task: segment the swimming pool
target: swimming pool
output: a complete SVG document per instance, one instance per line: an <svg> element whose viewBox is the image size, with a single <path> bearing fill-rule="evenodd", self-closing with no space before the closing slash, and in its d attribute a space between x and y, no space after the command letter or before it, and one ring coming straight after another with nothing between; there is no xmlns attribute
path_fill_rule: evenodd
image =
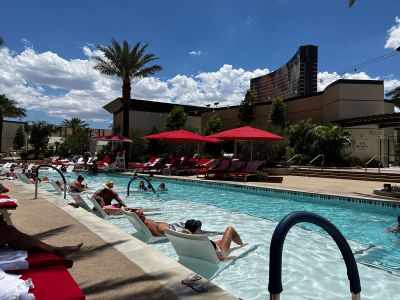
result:
<svg viewBox="0 0 400 300"><path fill-rule="evenodd" d="M400 274L400 255L397 235L385 233L386 228L394 224L399 213L398 208L380 206L348 201L334 197L327 199L320 197L311 197L298 193L291 194L234 187L218 186L201 183L180 182L167 180L168 192L156 195L152 193L134 192L126 201L130 206L161 207L163 214L154 219L170 222L183 221L190 218L201 219L205 229L223 231L227 225L233 225L241 235L243 240L250 244L259 245L255 251L240 259L220 274L213 282L238 297L245 299L266 299L267 295L269 248L270 239L277 223L281 218L292 211L305 210L317 213L327 218L337 226L348 239L357 259L360 273L363 299L400 299L397 295L399 277L383 270L384 269ZM283 257L283 288L282 299L349 299L349 290L345 267L335 243L316 227L312 225L303 225L291 229L285 242ZM125 196L128 177L101 174L94 176L85 176L92 191L100 187L102 183L111 178L121 196ZM170 243L160 243L153 246L173 258L177 257ZM120 218L109 221L129 233L134 231L127 220ZM162 181L155 179L153 184L156 186ZM374 269L363 264L373 265ZM132 186L138 185L137 180Z"/></svg>

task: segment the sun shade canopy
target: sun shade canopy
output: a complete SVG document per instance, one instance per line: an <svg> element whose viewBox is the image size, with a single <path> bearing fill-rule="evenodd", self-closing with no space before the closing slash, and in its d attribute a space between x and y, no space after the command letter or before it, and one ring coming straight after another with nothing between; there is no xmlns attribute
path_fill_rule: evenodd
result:
<svg viewBox="0 0 400 300"><path fill-rule="evenodd" d="M206 137L187 131L183 130L177 130L175 131L166 132L145 136L141 137L147 139L158 139L175 142L194 142L213 143L217 143L222 141L216 138Z"/></svg>
<svg viewBox="0 0 400 300"><path fill-rule="evenodd" d="M102 141L120 142L132 142L132 140L128 138L120 136L110 135L106 135L108 136L100 136L92 138L95 140Z"/></svg>
<svg viewBox="0 0 400 300"><path fill-rule="evenodd" d="M207 136L213 138L217 138L223 140L256 140L279 141L283 141L284 139L283 137L276 135L266 131L248 126L237 128L224 131L214 134Z"/></svg>

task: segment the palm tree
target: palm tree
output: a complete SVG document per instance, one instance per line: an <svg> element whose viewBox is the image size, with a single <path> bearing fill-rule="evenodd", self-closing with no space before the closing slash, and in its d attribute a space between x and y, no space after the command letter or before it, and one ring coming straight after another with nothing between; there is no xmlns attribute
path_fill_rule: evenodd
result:
<svg viewBox="0 0 400 300"><path fill-rule="evenodd" d="M68 128L72 128L72 134L76 134L75 133L77 129L86 128L88 127L88 124L84 121L78 118L74 117L70 119L71 120L65 119L60 125Z"/></svg>
<svg viewBox="0 0 400 300"><path fill-rule="evenodd" d="M0 35L0 46L4 45L4 40Z"/></svg>
<svg viewBox="0 0 400 300"><path fill-rule="evenodd" d="M4 118L16 118L25 117L26 115L26 110L22 108L17 107L17 103L14 101L9 99L3 94L4 95L0 95L0 150L1 152L2 140L2 135Z"/></svg>
<svg viewBox="0 0 400 300"><path fill-rule="evenodd" d="M135 78L142 78L154 74L162 69L162 67L158 65L153 65L149 67L146 67L147 64L159 58L152 54L144 54L148 44L142 46L140 42L136 43L133 48L126 40L121 46L113 37L111 41L112 46L104 46L98 45L97 48L102 52L103 56L94 56L93 58L96 63L94 69L98 70L103 74L119 77L122 81L123 124L122 129L122 133L124 137L129 137L129 112L131 104L131 81ZM125 142L125 153L128 154L128 144Z"/></svg>
<svg viewBox="0 0 400 300"><path fill-rule="evenodd" d="M356 1L357 0L348 0L348 3L349 7L352 7Z"/></svg>

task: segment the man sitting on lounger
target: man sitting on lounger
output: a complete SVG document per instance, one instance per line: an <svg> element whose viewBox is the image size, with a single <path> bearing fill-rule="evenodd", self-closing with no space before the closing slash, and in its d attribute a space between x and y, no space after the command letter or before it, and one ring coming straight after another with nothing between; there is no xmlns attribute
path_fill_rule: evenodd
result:
<svg viewBox="0 0 400 300"><path fill-rule="evenodd" d="M79 175L75 181L74 181L69 185L68 192L76 193L80 193L84 191L87 187L87 186L83 184L84 178L83 176Z"/></svg>
<svg viewBox="0 0 400 300"><path fill-rule="evenodd" d="M99 204L107 214L112 215L121 215L120 208L123 208L127 210L132 211L138 211L138 213L143 213L142 208L128 208L124 201L120 199L118 193L113 190L114 185L112 181L108 181L108 182L102 185L102 189L97 190L92 196ZM116 204L112 204L112 200L119 202Z"/></svg>

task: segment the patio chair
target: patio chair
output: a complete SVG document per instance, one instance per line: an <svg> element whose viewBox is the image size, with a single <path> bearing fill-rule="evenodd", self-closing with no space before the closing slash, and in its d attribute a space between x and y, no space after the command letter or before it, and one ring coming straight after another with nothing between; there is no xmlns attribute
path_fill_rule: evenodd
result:
<svg viewBox="0 0 400 300"><path fill-rule="evenodd" d="M223 160L219 166L215 168L213 168L205 172L205 177L209 177L209 175L219 176L217 175L227 171L230 167L232 163L231 160Z"/></svg>
<svg viewBox="0 0 400 300"><path fill-rule="evenodd" d="M58 194L63 194L64 192L58 185L54 180L50 179L49 182L54 189Z"/></svg>
<svg viewBox="0 0 400 300"><path fill-rule="evenodd" d="M251 246L247 245L242 247L233 248L229 254L231 256L235 256L235 259L224 261L220 261L212 244L207 236L202 234L189 234L181 233L167 229L165 229L165 233L179 257L178 262L205 278L209 280L213 279L222 271L237 259L242 257L257 248L256 244Z"/></svg>
<svg viewBox="0 0 400 300"><path fill-rule="evenodd" d="M206 173L214 169L219 168L217 167L221 164L220 160L216 159L214 160L213 160L211 164L208 165L208 167L200 169L196 169L195 172L197 177L199 177L199 175L203 175L206 176Z"/></svg>
<svg viewBox="0 0 400 300"><path fill-rule="evenodd" d="M143 170L149 167L152 167L161 159L155 156L152 156L148 162L146 163L138 164L129 162L128 164L132 171L134 170L132 169L143 169Z"/></svg>
<svg viewBox="0 0 400 300"><path fill-rule="evenodd" d="M245 182L250 177L258 177L260 173L260 171L259 171L264 164L264 161L256 161L252 162L248 162L244 170L230 172L226 175L234 178L235 181L238 178L243 178Z"/></svg>
<svg viewBox="0 0 400 300"><path fill-rule="evenodd" d="M166 237L159 237L153 236L149 230L142 221L136 214L137 213L126 211L127 210L121 208L120 210L121 212L128 220L132 225L136 231L133 235L133 236L146 243L154 243L163 241L167 241L169 239Z"/></svg>

